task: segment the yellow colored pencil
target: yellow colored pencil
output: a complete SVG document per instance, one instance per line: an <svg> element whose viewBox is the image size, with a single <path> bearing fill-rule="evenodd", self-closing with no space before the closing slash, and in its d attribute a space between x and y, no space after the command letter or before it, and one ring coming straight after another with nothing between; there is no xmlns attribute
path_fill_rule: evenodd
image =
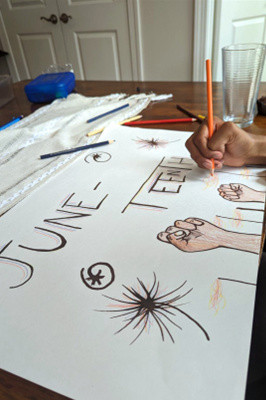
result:
<svg viewBox="0 0 266 400"><path fill-rule="evenodd" d="M137 120L143 117L141 116L143 115L138 115L136 116L135 116L125 120L118 123L119 125L123 125L125 123ZM105 128L105 127L101 128L95 130L88 133L87 132L87 136L89 136L89 137L97 134L102 132Z"/></svg>

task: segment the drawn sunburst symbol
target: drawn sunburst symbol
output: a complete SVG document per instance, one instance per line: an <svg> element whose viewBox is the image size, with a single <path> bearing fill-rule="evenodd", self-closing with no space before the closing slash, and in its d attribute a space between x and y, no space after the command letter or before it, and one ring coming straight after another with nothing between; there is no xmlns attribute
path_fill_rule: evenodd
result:
<svg viewBox="0 0 266 400"><path fill-rule="evenodd" d="M186 304L176 303L191 292L192 288L183 293L177 294L185 285L187 281L185 281L177 288L167 293L163 294L159 294L159 283L154 272L154 280L150 289L137 277L138 285L137 289L132 287L123 285L127 292L123 292L124 299L119 299L104 295L107 298L120 304L111 304L108 306L114 309L110 310L96 310L102 312L110 312L114 314L110 319L123 318L123 326L115 334L119 333L130 326L134 330L139 328L139 332L130 344L133 344L141 335L144 331L148 332L150 327L155 324L158 328L163 342L167 334L174 344L175 341L169 327L172 326L182 331L182 327L173 320L177 314L181 314L187 318L199 328L203 333L208 341L210 340L209 336L205 329L193 318L187 313L183 311L180 307Z"/></svg>
<svg viewBox="0 0 266 400"><path fill-rule="evenodd" d="M145 148L150 150L152 149L156 149L163 148L170 143L179 141L179 139L174 141L169 142L169 141L158 139L160 138L154 139L156 138L148 139L143 139L138 137L137 139L133 139L138 145L139 143L139 148Z"/></svg>

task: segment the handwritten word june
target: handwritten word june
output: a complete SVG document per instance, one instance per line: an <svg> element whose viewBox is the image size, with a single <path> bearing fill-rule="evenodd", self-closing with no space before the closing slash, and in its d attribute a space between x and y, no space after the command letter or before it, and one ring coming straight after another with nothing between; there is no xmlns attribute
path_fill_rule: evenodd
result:
<svg viewBox="0 0 266 400"><path fill-rule="evenodd" d="M18 244L17 247L27 251L42 252L51 252L59 250L65 247L67 243L65 236L61 231L60 233L56 230L74 231L82 228L79 222L83 219L91 216L100 209L102 205L108 196L108 194L98 200L96 204L90 204L83 201L77 201L75 193L71 193L62 201L59 208L55 211L61 215L56 217L51 216L43 219L43 223L47 224L52 227L51 229L41 226L34 226L34 232L41 235L45 239L43 244L35 248L32 244ZM10 251L12 252L13 240L11 240L0 249L0 263L11 265L19 268L23 273L23 281L17 285L10 286L10 288L15 288L23 285L31 279L34 270L33 266L26 262L19 259L8 256L6 253ZM54 244L47 246L47 238L52 240Z"/></svg>

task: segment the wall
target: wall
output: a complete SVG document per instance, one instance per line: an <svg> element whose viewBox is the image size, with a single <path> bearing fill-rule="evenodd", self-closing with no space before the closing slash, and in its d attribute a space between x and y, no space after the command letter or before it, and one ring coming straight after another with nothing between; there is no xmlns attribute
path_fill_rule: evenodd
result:
<svg viewBox="0 0 266 400"><path fill-rule="evenodd" d="M142 80L167 81L192 81L193 41L193 27L194 13L193 0L139 0L139 10L140 40L140 50L142 62L140 72Z"/></svg>

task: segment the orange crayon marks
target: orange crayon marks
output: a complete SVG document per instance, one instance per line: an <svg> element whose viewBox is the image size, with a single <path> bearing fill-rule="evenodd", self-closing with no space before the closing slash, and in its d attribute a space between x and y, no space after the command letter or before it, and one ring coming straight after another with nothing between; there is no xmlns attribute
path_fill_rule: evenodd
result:
<svg viewBox="0 0 266 400"><path fill-rule="evenodd" d="M245 179L249 179L250 171L248 168L244 167L241 172L241 174Z"/></svg>
<svg viewBox="0 0 266 400"><path fill-rule="evenodd" d="M225 225L225 221L222 220L219 216L215 216L214 221L213 219L214 224L218 226L219 227L225 227L226 223Z"/></svg>
<svg viewBox="0 0 266 400"><path fill-rule="evenodd" d="M216 188L219 184L219 179L217 174L213 174L215 175L210 175L209 177L204 179L205 186L204 189L205 190L209 188L214 187Z"/></svg>
<svg viewBox="0 0 266 400"><path fill-rule="evenodd" d="M220 280L218 279L216 279L212 285L211 287L211 291L209 304L209 308L214 310L216 315L220 309L221 307L222 309L225 307L226 303L225 299L222 293L222 284Z"/></svg>
<svg viewBox="0 0 266 400"><path fill-rule="evenodd" d="M243 217L240 211L236 209L235 209L233 214L232 225L234 227L240 227L244 224L242 224Z"/></svg>

